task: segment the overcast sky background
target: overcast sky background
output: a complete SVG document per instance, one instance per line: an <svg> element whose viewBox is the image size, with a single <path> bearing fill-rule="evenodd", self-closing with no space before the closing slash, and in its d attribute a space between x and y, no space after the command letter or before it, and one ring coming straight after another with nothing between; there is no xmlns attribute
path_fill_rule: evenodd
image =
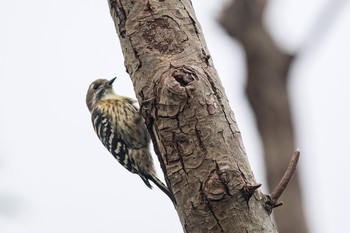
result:
<svg viewBox="0 0 350 233"><path fill-rule="evenodd" d="M156 188L149 190L138 176L130 174L118 164L97 139L90 122L90 115L85 105L85 94L90 83L97 78L111 78L118 75L114 88L120 94L134 96L132 85L125 71L121 50L109 12L107 1L87 0L68 1L36 0L0 0L0 181L0 233L7 233L118 232L134 233L139 232L149 233L158 232L176 233L183 232L176 213L167 197ZM266 17L266 23L281 47L290 52L299 51L299 58L294 64L290 76L291 90L299 145L302 155L299 168L304 188L305 205L312 233L345 232L348 228L348 204L350 168L349 136L350 126L350 67L350 4L343 0L308 0L273 0L269 6ZM224 0L208 1L193 0L193 3L215 65L224 85L243 137L247 153L258 181L265 184L261 154L261 147L249 106L244 95L245 64L243 52L239 44L227 37L215 21L223 6ZM330 2L342 5L339 9L324 6ZM337 14L320 14L324 9Z"/></svg>

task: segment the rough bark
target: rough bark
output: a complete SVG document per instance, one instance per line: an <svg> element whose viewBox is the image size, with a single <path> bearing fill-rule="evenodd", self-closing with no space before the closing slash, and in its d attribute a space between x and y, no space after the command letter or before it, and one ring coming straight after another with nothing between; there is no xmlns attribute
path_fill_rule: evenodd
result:
<svg viewBox="0 0 350 233"><path fill-rule="evenodd" d="M190 1L186 0L150 1L133 0L109 0L109 5L124 55L126 68L131 77L136 95L142 107L142 112L168 185L174 194L177 202L176 209L185 232L231 232L277 232L265 207L265 197L259 190L248 161L241 139L241 135L206 46L200 26L196 18Z"/></svg>
<svg viewBox="0 0 350 233"><path fill-rule="evenodd" d="M290 106L288 95L287 81L288 73L293 56L285 53L278 48L269 34L264 27L262 17L267 0L235 0L225 9L220 20L222 25L230 35L240 41L246 53L248 75L247 79L246 92L250 103L255 114L258 128L263 143L267 177L270 190L274 189L283 175L284 169L289 162L290 154L295 148L295 139ZM277 227L280 233L293 233L295 232L304 233L308 232L303 210L301 190L297 175L296 173L293 178L282 198L284 205L274 211Z"/></svg>

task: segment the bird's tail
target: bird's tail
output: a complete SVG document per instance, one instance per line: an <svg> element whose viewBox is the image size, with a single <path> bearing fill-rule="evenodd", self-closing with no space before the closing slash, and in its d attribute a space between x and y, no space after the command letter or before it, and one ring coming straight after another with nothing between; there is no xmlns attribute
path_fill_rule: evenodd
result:
<svg viewBox="0 0 350 233"><path fill-rule="evenodd" d="M176 201L173 195L165 184L156 177L156 175L152 174L150 174L147 178L150 180L159 188L170 198L174 205L176 204ZM147 180L148 184L150 183ZM145 182L147 186L148 186L146 182Z"/></svg>

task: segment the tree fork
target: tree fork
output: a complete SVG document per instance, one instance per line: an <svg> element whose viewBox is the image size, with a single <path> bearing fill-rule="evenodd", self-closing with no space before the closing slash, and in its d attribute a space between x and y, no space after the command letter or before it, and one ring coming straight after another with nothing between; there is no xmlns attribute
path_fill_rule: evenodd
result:
<svg viewBox="0 0 350 233"><path fill-rule="evenodd" d="M207 48L199 23L196 18L190 1L186 0L155 1L109 0L110 11L119 37L125 60L125 66L132 80L137 98L142 107L142 112L168 185L177 200L176 209L185 232L260 232L277 232L264 205L265 196L258 190L259 186L254 177L249 164L241 138L240 132Z"/></svg>

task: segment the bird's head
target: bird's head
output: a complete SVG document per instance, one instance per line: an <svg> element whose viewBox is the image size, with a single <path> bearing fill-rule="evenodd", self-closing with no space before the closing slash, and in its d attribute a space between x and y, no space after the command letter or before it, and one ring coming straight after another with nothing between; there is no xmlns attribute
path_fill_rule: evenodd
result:
<svg viewBox="0 0 350 233"><path fill-rule="evenodd" d="M91 112L97 102L103 99L107 99L109 97L107 96L112 96L116 94L113 92L112 85L116 78L116 77L110 80L102 79L98 79L91 83L87 92L86 99L86 103L89 110Z"/></svg>

